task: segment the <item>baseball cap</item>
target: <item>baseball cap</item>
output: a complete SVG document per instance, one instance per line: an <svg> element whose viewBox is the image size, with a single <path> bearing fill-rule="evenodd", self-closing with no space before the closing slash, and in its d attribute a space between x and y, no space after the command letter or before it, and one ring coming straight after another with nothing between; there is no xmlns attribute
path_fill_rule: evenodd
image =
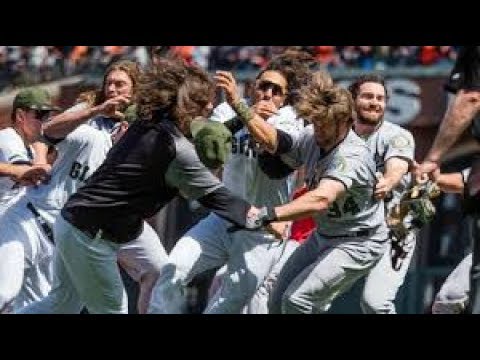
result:
<svg viewBox="0 0 480 360"><path fill-rule="evenodd" d="M128 106L124 112L124 121L128 122L130 124L137 119L137 108L135 104L132 104Z"/></svg>
<svg viewBox="0 0 480 360"><path fill-rule="evenodd" d="M21 108L46 111L61 110L59 107L53 105L50 95L47 91L41 88L37 87L33 87L31 88L26 88L20 91L15 97L13 103L13 109Z"/></svg>
<svg viewBox="0 0 480 360"><path fill-rule="evenodd" d="M191 122L191 131L195 147L198 155L203 164L208 168L212 169L216 169L222 166L228 160L232 147L232 135L230 131L226 126L219 122L211 121L201 118L197 118Z"/></svg>

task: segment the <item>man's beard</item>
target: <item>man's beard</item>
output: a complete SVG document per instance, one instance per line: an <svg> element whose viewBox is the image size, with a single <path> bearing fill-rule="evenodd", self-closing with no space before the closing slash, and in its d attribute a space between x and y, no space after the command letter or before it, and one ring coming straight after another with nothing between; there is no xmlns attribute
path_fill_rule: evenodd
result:
<svg viewBox="0 0 480 360"><path fill-rule="evenodd" d="M357 111L357 121L363 124L370 125L377 125L383 122L383 118L384 116L383 114L378 118L374 120L369 118L364 117L359 113Z"/></svg>

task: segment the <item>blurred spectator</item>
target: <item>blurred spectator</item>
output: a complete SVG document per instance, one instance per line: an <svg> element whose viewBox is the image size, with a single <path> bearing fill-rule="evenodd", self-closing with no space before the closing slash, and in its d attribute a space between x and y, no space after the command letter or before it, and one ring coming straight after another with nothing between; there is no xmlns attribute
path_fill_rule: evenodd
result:
<svg viewBox="0 0 480 360"><path fill-rule="evenodd" d="M441 56L436 46L421 46L419 52L419 61L421 65L431 65L437 62Z"/></svg>
<svg viewBox="0 0 480 360"><path fill-rule="evenodd" d="M219 69L233 71L257 71L263 68L271 58L290 49L310 52L328 70L340 67L357 68L365 70L383 70L388 67L415 66L452 66L459 47L451 46L0 46L0 91L8 91L20 86L49 81L82 73L101 73L113 61L123 58L135 60L142 66L146 66L152 57L171 51L177 53L189 63L197 65L210 71Z"/></svg>
<svg viewBox="0 0 480 360"><path fill-rule="evenodd" d="M317 61L321 64L328 68L335 67L339 66L341 64L341 60L338 52L336 46L313 46L313 54Z"/></svg>

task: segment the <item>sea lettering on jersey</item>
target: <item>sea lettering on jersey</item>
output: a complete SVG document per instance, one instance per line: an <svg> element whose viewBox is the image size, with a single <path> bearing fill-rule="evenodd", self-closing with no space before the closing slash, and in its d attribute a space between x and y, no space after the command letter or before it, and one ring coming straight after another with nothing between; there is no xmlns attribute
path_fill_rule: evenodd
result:
<svg viewBox="0 0 480 360"><path fill-rule="evenodd" d="M257 144L249 134L245 133L238 137L234 136L232 143L232 154L242 154L250 158L257 158Z"/></svg>

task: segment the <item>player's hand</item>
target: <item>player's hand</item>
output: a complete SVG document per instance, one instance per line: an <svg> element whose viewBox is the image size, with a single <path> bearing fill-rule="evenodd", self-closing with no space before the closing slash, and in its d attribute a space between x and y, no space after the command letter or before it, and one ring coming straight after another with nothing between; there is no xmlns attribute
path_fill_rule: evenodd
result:
<svg viewBox="0 0 480 360"><path fill-rule="evenodd" d="M214 78L217 87L221 88L224 92L227 103L231 105L240 102L240 97L238 94L237 84L235 79L231 72L225 71L216 71Z"/></svg>
<svg viewBox="0 0 480 360"><path fill-rule="evenodd" d="M439 170L439 164L435 162L427 160L422 163L419 164L415 162L413 168L413 173L418 184L419 183L423 183L433 178L434 174L435 171Z"/></svg>
<svg viewBox="0 0 480 360"><path fill-rule="evenodd" d="M384 177L382 173L377 173L377 182L375 186L374 193L374 195L375 199L379 200L384 199L391 193L393 186L393 185L390 180Z"/></svg>
<svg viewBox="0 0 480 360"><path fill-rule="evenodd" d="M252 106L252 110L261 117L265 120L278 113L278 109L274 103L270 100L261 100Z"/></svg>
<svg viewBox="0 0 480 360"><path fill-rule="evenodd" d="M114 133L112 133L111 137L112 141L114 144L118 141L119 141L121 137L125 134L128 129L129 125L129 123L125 121L121 121L118 125L118 123L116 124L117 128Z"/></svg>
<svg viewBox="0 0 480 360"><path fill-rule="evenodd" d="M273 235L274 235L277 240L287 240L288 238L288 234L289 226L290 222L273 222L264 227L266 230Z"/></svg>
<svg viewBox="0 0 480 360"><path fill-rule="evenodd" d="M14 169L15 169L11 176L12 180L16 182L21 185L25 186L40 185L40 184L48 181L50 177L49 173L51 170L51 166L48 164L38 164L33 166L27 165L16 165Z"/></svg>
<svg viewBox="0 0 480 360"><path fill-rule="evenodd" d="M130 102L130 98L125 96L119 95L107 100L101 104L97 108L97 113L103 115L107 117L116 119L123 120L124 114L121 110L127 108Z"/></svg>

